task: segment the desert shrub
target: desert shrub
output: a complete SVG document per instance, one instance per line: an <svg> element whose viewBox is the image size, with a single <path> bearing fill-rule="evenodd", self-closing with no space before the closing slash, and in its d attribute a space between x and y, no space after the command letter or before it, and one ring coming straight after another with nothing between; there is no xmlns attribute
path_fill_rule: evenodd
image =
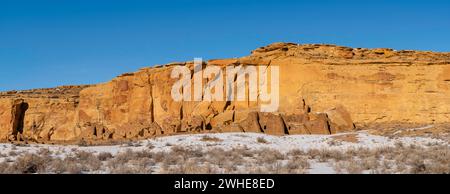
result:
<svg viewBox="0 0 450 194"><path fill-rule="evenodd" d="M153 157L153 153L149 151L145 150L141 150L143 151L138 151L134 152L136 158L151 158Z"/></svg>
<svg viewBox="0 0 450 194"><path fill-rule="evenodd" d="M390 147L381 147L379 148L375 148L375 149L370 152L372 152L371 156L375 157L377 159L383 158L388 159L393 159L397 154L394 153L394 148Z"/></svg>
<svg viewBox="0 0 450 194"><path fill-rule="evenodd" d="M150 142L149 141L146 145L146 147L150 150L154 149L155 146Z"/></svg>
<svg viewBox="0 0 450 194"><path fill-rule="evenodd" d="M139 168L148 168L147 172L148 171L151 172L151 167L156 165L156 164L152 159L148 158L140 158L139 160L135 161L135 164L133 164L141 167Z"/></svg>
<svg viewBox="0 0 450 194"><path fill-rule="evenodd" d="M8 153L8 155L13 157L18 155L18 153L16 151L12 150Z"/></svg>
<svg viewBox="0 0 450 194"><path fill-rule="evenodd" d="M170 167L167 169L166 170L167 173L172 174L205 174L209 171L211 172L212 170L208 164L208 167L206 169L204 165L200 165L194 161L190 160L179 164L175 166Z"/></svg>
<svg viewBox="0 0 450 194"><path fill-rule="evenodd" d="M230 152L243 157L253 157L255 153L249 149L244 147L240 147L236 148L232 148Z"/></svg>
<svg viewBox="0 0 450 194"><path fill-rule="evenodd" d="M102 164L101 162L93 153L84 151L78 151L73 154L75 155L73 160L71 161L77 162L81 165L79 167L84 171L96 171L100 169Z"/></svg>
<svg viewBox="0 0 450 194"><path fill-rule="evenodd" d="M116 154L116 156L111 159L107 161L107 164L108 168L113 169L118 169L120 166L125 165L130 161L133 160L137 159L137 154L130 149L128 149L124 152L123 152Z"/></svg>
<svg viewBox="0 0 450 194"><path fill-rule="evenodd" d="M418 156L414 154L411 154L407 160L406 159L406 163L412 167L411 172L414 173L423 173L421 172L425 171L425 164L423 160L423 158L421 158Z"/></svg>
<svg viewBox="0 0 450 194"><path fill-rule="evenodd" d="M127 147L141 147L142 145L142 143L140 141L134 142L130 140L130 142L129 140L126 144Z"/></svg>
<svg viewBox="0 0 450 194"><path fill-rule="evenodd" d="M133 166L124 165L120 165L114 168L110 169L110 173L113 174L136 174L143 173L140 170Z"/></svg>
<svg viewBox="0 0 450 194"><path fill-rule="evenodd" d="M48 156L52 154L54 152L51 151L47 148L41 148L37 153L38 155L43 156Z"/></svg>
<svg viewBox="0 0 450 194"><path fill-rule="evenodd" d="M227 158L224 153L226 152L226 151L220 148L215 148L208 150L205 152L206 158L207 156L207 161L210 163L218 166L221 167L224 165L227 160Z"/></svg>
<svg viewBox="0 0 450 194"><path fill-rule="evenodd" d="M279 161L277 161L273 163L265 166L267 171L265 173L281 174L285 172L283 172L284 167L282 163Z"/></svg>
<svg viewBox="0 0 450 194"><path fill-rule="evenodd" d="M374 156L366 158L361 158L361 168L365 170L369 170L376 171L378 169L379 165L378 159Z"/></svg>
<svg viewBox="0 0 450 194"><path fill-rule="evenodd" d="M74 153L76 159L83 161L85 161L96 156L93 155L93 153L84 151L78 151Z"/></svg>
<svg viewBox="0 0 450 194"><path fill-rule="evenodd" d="M291 150L287 153L287 154L291 156L302 156L307 154L302 150L298 149L293 149Z"/></svg>
<svg viewBox="0 0 450 194"><path fill-rule="evenodd" d="M326 162L331 159L342 160L342 158L344 158L343 154L340 151L336 150L328 150L322 149L324 150L319 150L317 157L318 157L319 162Z"/></svg>
<svg viewBox="0 0 450 194"><path fill-rule="evenodd" d="M154 164L152 160L148 158L137 158L133 160L130 160L127 164L118 165L116 168L110 169L110 172L116 174L147 174L152 173L151 166L155 165Z"/></svg>
<svg viewBox="0 0 450 194"><path fill-rule="evenodd" d="M47 166L47 169L48 171L53 173L60 174L67 173L67 166L69 165L71 165L66 162L62 160L59 158L54 158L52 161L51 160Z"/></svg>
<svg viewBox="0 0 450 194"><path fill-rule="evenodd" d="M231 163L227 163L223 166L222 170L223 169L222 173L228 174L235 173L238 171L237 165L233 164L235 163L229 162ZM208 163L209 164L207 164L210 169L211 167L211 173L215 173L212 171L218 171L214 169L218 169L216 168Z"/></svg>
<svg viewBox="0 0 450 194"><path fill-rule="evenodd" d="M368 148L361 147L363 148L359 148L356 153L356 157L357 156L362 158L369 157L373 156L373 152Z"/></svg>
<svg viewBox="0 0 450 194"><path fill-rule="evenodd" d="M177 146L172 146L171 149L171 153L173 154L180 155L184 155L186 153L186 149L180 146L176 145Z"/></svg>
<svg viewBox="0 0 450 194"><path fill-rule="evenodd" d="M6 162L1 162L0 165L0 174L7 174L11 173L10 170L10 165Z"/></svg>
<svg viewBox="0 0 450 194"><path fill-rule="evenodd" d="M234 165L241 165L246 162L245 161L243 154L241 152L237 152L233 150L228 150L230 151L226 151L224 154L228 161L228 162L233 164ZM246 150L242 152L251 152ZM253 155L252 153L251 155Z"/></svg>
<svg viewBox="0 0 450 194"><path fill-rule="evenodd" d="M408 168L407 167L404 163L396 163L396 167L395 172L398 173L407 173Z"/></svg>
<svg viewBox="0 0 450 194"><path fill-rule="evenodd" d="M83 170L88 171L96 171L100 170L101 166L102 166L102 162L96 157L90 157L89 159L85 161Z"/></svg>
<svg viewBox="0 0 450 194"><path fill-rule="evenodd" d="M334 139L329 141L326 143L330 146L338 146L342 145L342 141L338 140L334 140Z"/></svg>
<svg viewBox="0 0 450 194"><path fill-rule="evenodd" d="M164 159L166 154L168 153L164 152L159 151L161 152L156 152L152 153L152 157L155 162L157 163L161 163Z"/></svg>
<svg viewBox="0 0 450 194"><path fill-rule="evenodd" d="M72 174L79 174L83 173L82 166L79 164L75 162L69 162L71 163L66 163L66 167L64 168L66 168L65 173Z"/></svg>
<svg viewBox="0 0 450 194"><path fill-rule="evenodd" d="M450 164L450 150L448 146L437 146L430 148L430 150L426 153L430 154L430 159L431 159L437 162L444 164Z"/></svg>
<svg viewBox="0 0 450 194"><path fill-rule="evenodd" d="M363 171L363 169L360 164L356 161L352 159L351 160L345 161L342 163L344 164L343 166L347 173L352 174L361 174Z"/></svg>
<svg viewBox="0 0 450 194"><path fill-rule="evenodd" d="M192 149L186 150L186 154L190 157L193 157L200 158L204 156L204 152L199 148L195 148L197 149Z"/></svg>
<svg viewBox="0 0 450 194"><path fill-rule="evenodd" d="M306 173L310 165L307 158L305 157L301 157L297 156L288 160L285 166L284 167L283 173L293 174L294 173L298 174L302 174Z"/></svg>
<svg viewBox="0 0 450 194"><path fill-rule="evenodd" d="M344 153L338 150L320 149L311 149L307 151L306 155L311 159L315 159L319 161L320 162L326 162L332 159L336 160L334 161L347 160L352 157L353 154L355 154L354 152L346 153Z"/></svg>
<svg viewBox="0 0 450 194"><path fill-rule="evenodd" d="M450 165L447 163L432 163L430 164L426 164L424 172L430 174L450 174Z"/></svg>
<svg viewBox="0 0 450 194"><path fill-rule="evenodd" d="M309 149L306 154L308 155L309 159L319 159L320 153L321 151L317 149L313 148L315 149Z"/></svg>
<svg viewBox="0 0 450 194"><path fill-rule="evenodd" d="M123 163L127 163L128 161L133 160L136 156L135 152L134 152L130 149L128 149L124 152L119 153L113 158L119 162Z"/></svg>
<svg viewBox="0 0 450 194"><path fill-rule="evenodd" d="M283 160L285 157L286 156L277 150L265 148L262 149L257 151L258 153L256 159L260 162L264 164L272 164L278 161L279 160Z"/></svg>
<svg viewBox="0 0 450 194"><path fill-rule="evenodd" d="M383 160L381 163L381 167L384 173L393 173L394 163L391 163L393 162L387 160Z"/></svg>
<svg viewBox="0 0 450 194"><path fill-rule="evenodd" d="M16 160L11 166L12 173L22 173L26 174L33 173L37 173L41 172L45 173L46 161L51 161L51 158L49 158L41 157L35 154L30 154L28 153L24 155L17 158Z"/></svg>
<svg viewBox="0 0 450 194"><path fill-rule="evenodd" d="M177 155L169 153L165 156L163 161L162 162L163 164L172 165L178 165L184 161L182 156Z"/></svg>

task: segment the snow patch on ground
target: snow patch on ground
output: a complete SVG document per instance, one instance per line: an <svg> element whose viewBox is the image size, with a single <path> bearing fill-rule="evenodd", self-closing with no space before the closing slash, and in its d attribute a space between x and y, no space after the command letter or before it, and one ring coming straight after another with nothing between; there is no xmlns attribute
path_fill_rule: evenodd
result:
<svg viewBox="0 0 450 194"><path fill-rule="evenodd" d="M11 144L4 143L0 144L0 155L10 155L11 152L22 153L37 153L40 149L44 148L63 156L75 150L85 151L94 153L109 152L113 155L130 149L133 151L149 150L149 144L153 147L152 151L170 151L173 146L180 146L186 148L197 149L195 148L208 149L220 148L226 150L234 148L243 147L253 150L257 150L267 148L277 150L284 153L296 149L307 151L313 149L346 150L351 149L366 148L370 149L393 146L400 143L405 146L413 145L418 146L443 145L449 145L447 141L425 137L405 137L391 138L373 135L363 132L329 135L302 135L274 136L256 133L228 133L206 134L196 134L168 136L139 141L129 144L101 146L92 146L64 145L54 145L32 144L25 146L15 146ZM356 133L359 142L352 142L336 140L332 137ZM206 136L219 139L219 141L206 141L202 139ZM257 138L263 138L268 143L258 143Z"/></svg>

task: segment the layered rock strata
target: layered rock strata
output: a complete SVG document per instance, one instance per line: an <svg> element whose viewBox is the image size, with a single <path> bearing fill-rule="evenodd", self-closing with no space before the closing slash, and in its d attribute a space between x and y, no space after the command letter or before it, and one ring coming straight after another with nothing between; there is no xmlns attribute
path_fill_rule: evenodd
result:
<svg viewBox="0 0 450 194"><path fill-rule="evenodd" d="M254 132L278 135L293 134L330 134L355 130L359 126L375 123L409 123L416 124L447 123L450 119L450 54L418 51L397 51L390 49L366 49L314 44L303 45L288 43L275 43L255 50L248 56L240 58L212 60L205 62L204 66L214 65L219 67L236 66L279 67L280 72L279 77L280 105L277 112L266 113L260 111L261 102L248 100L242 101L174 101L171 95L172 86L178 80L170 78L173 68L180 64L194 70L193 62L174 63L142 69L136 72L121 75L106 83L84 86L68 86L49 89L4 92L0 93L0 140L33 140L40 141L103 140L145 138L160 135L203 132ZM203 79L205 83L211 80Z"/></svg>

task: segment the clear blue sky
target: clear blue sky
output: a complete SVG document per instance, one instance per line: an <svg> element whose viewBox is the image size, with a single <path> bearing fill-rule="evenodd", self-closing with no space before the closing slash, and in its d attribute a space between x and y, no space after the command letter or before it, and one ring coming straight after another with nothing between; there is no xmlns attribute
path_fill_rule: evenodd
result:
<svg viewBox="0 0 450 194"><path fill-rule="evenodd" d="M388 47L396 49L410 49L440 51L450 51L450 1L422 1L406 0L390 1L386 0L366 1L282 1L248 0L232 1L210 0L145 1L127 0L120 1L78 0L36 0L32 1L18 0L0 0L0 90L24 89L73 84L87 84L107 81L121 73L134 71L142 67L171 62L191 60L195 57L202 57L206 59L236 57L247 55L252 49L275 42L318 43L328 43L354 47Z"/></svg>

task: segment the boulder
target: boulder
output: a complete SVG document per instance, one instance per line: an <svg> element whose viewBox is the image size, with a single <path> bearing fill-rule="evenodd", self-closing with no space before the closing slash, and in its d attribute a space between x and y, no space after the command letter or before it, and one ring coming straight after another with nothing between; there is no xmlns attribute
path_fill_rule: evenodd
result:
<svg viewBox="0 0 450 194"><path fill-rule="evenodd" d="M309 119L310 118L306 115L308 114L289 114L291 115L286 115L282 116L287 128L288 134L292 135L297 134L310 134L310 133L306 127L305 124Z"/></svg>
<svg viewBox="0 0 450 194"><path fill-rule="evenodd" d="M247 118L243 123L243 128L245 132L248 132L259 133L263 132L259 123L259 119L258 112L250 112L247 117Z"/></svg>

